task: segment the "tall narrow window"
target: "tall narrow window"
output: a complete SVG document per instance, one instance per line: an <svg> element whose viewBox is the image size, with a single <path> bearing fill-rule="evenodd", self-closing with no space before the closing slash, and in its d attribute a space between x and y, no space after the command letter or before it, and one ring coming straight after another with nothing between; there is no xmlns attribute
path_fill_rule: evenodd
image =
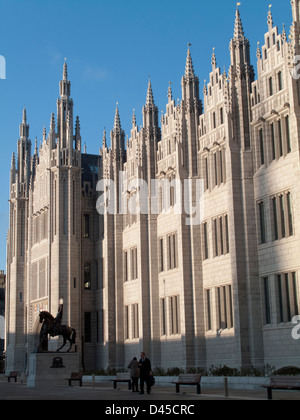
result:
<svg viewBox="0 0 300 420"><path fill-rule="evenodd" d="M215 153L214 156L214 161L215 177L215 184L217 187L218 183L218 170L217 157L217 153Z"/></svg>
<svg viewBox="0 0 300 420"><path fill-rule="evenodd" d="M124 282L128 282L129 278L128 280L128 253L126 250L124 253Z"/></svg>
<svg viewBox="0 0 300 420"><path fill-rule="evenodd" d="M207 223L204 223L203 226L203 232L204 250L204 260L207 260L209 258L208 243L208 227Z"/></svg>
<svg viewBox="0 0 300 420"><path fill-rule="evenodd" d="M209 188L209 170L208 161L208 157L206 157L205 160L205 182L206 190L210 189Z"/></svg>
<svg viewBox="0 0 300 420"><path fill-rule="evenodd" d="M91 264L89 263L85 263L84 266L84 289L86 290L90 290L91 288Z"/></svg>
<svg viewBox="0 0 300 420"><path fill-rule="evenodd" d="M277 240L279 239L278 226L278 218L277 203L277 199L275 196L272 200L273 208L273 217L274 235L274 239Z"/></svg>
<svg viewBox="0 0 300 420"><path fill-rule="evenodd" d="M291 194L289 191L286 196L287 198L287 204L288 216L288 220L289 236L293 236L294 233L293 222L292 205Z"/></svg>
<svg viewBox="0 0 300 420"><path fill-rule="evenodd" d="M161 312L161 336L163 336L167 334L166 329L166 301L163 297L163 299L161 299L161 306L160 304Z"/></svg>
<svg viewBox="0 0 300 420"><path fill-rule="evenodd" d="M132 338L135 339L139 338L139 313L138 304L134 304L131 308L132 308Z"/></svg>
<svg viewBox="0 0 300 420"><path fill-rule="evenodd" d="M218 234L217 223L217 219L214 219L213 222L213 228L214 244L214 250L215 251L214 253L216 258L219 254L218 253Z"/></svg>
<svg viewBox="0 0 300 420"><path fill-rule="evenodd" d="M259 206L260 226L260 239L261 244L265 244L266 242L266 233L265 218L265 214L264 203L260 201Z"/></svg>
<svg viewBox="0 0 300 420"><path fill-rule="evenodd" d="M291 143L290 130L289 117L288 115L285 119L286 133L287 150L287 153L290 153L291 151Z"/></svg>
<svg viewBox="0 0 300 420"><path fill-rule="evenodd" d="M271 313L270 298L269 283L269 279L270 278L267 277L263 278L264 293L265 309L265 323L267 324L271 324Z"/></svg>
<svg viewBox="0 0 300 420"><path fill-rule="evenodd" d="M260 164L263 165L265 164L265 159L264 144L263 131L261 128L259 131L260 153Z"/></svg>
<svg viewBox="0 0 300 420"><path fill-rule="evenodd" d="M269 96L272 96L273 94L273 79L271 76L269 79Z"/></svg>
<svg viewBox="0 0 300 420"><path fill-rule="evenodd" d="M229 226L228 215L226 215L225 218L225 227L226 239L225 244L226 242L226 253L228 254L230 252L229 237Z"/></svg>
<svg viewBox="0 0 300 420"><path fill-rule="evenodd" d="M277 275L278 289L279 318L279 322L291 322L295 315L299 315L299 311L297 290L297 286L296 273L294 272L292 273L286 273Z"/></svg>
<svg viewBox="0 0 300 420"><path fill-rule="evenodd" d="M220 116L221 126L224 122L224 115L223 108L221 108L220 111Z"/></svg>
<svg viewBox="0 0 300 420"><path fill-rule="evenodd" d="M85 238L89 238L90 236L90 215L88 214L84 214L83 217L83 237Z"/></svg>
<svg viewBox="0 0 300 420"><path fill-rule="evenodd" d="M174 296L169 298L170 318L170 331L171 335L173 335L180 334L179 317L179 298L178 296Z"/></svg>
<svg viewBox="0 0 300 420"><path fill-rule="evenodd" d="M160 239L159 240L159 250L160 254L159 257L160 259L159 258L160 264L160 270L158 271L163 272L164 270L164 239L162 238Z"/></svg>
<svg viewBox="0 0 300 420"><path fill-rule="evenodd" d="M282 133L281 124L281 120L279 120L278 123L278 134L279 148L279 152L281 158L283 155L283 144Z"/></svg>
<svg viewBox="0 0 300 420"><path fill-rule="evenodd" d="M272 153L272 160L275 160L276 158L276 151L275 134L275 129L274 124L271 124L271 137Z"/></svg>
<svg viewBox="0 0 300 420"><path fill-rule="evenodd" d="M212 330L212 324L211 307L211 292L212 291L208 290L206 292L207 313L207 329L208 331Z"/></svg>
<svg viewBox="0 0 300 420"><path fill-rule="evenodd" d="M124 335L125 340L128 340L129 338L129 307L127 306L125 306L124 311Z"/></svg>
<svg viewBox="0 0 300 420"><path fill-rule="evenodd" d="M282 80L282 74L281 70L278 74L278 87L279 91L281 91L283 87Z"/></svg>
<svg viewBox="0 0 300 420"><path fill-rule="evenodd" d="M90 312L86 312L84 315L84 331L85 343L91 343L91 314Z"/></svg>
<svg viewBox="0 0 300 420"><path fill-rule="evenodd" d="M281 194L279 198L280 208L280 215L281 233L281 237L284 238L286 237L285 218L285 213L284 200L284 196L282 195Z"/></svg>

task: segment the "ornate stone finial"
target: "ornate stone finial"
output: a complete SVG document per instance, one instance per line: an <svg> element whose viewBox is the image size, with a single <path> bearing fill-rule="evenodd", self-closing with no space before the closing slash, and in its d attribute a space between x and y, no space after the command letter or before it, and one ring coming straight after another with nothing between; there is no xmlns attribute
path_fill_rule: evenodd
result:
<svg viewBox="0 0 300 420"><path fill-rule="evenodd" d="M237 3L236 17L235 21L234 36L235 39L243 40L245 38L244 33L243 27L239 10L238 6L242 5L240 4L242 3Z"/></svg>
<svg viewBox="0 0 300 420"><path fill-rule="evenodd" d="M273 21L271 9L272 8L272 4L270 4L269 7L268 15L268 19L267 24L268 22L269 29L270 31L273 27Z"/></svg>
<svg viewBox="0 0 300 420"><path fill-rule="evenodd" d="M215 47L213 47L212 58L211 63L214 71L216 68L217 64L215 52Z"/></svg>
<svg viewBox="0 0 300 420"><path fill-rule="evenodd" d="M171 86L172 82L169 82L168 93L168 99L170 103L173 99L172 90Z"/></svg>
<svg viewBox="0 0 300 420"><path fill-rule="evenodd" d="M262 56L261 55L260 45L259 47L260 43L258 40L257 44L257 48L256 55L257 59L261 59Z"/></svg>
<svg viewBox="0 0 300 420"><path fill-rule="evenodd" d="M188 45L188 49L186 63L185 76L188 78L193 78L195 76L192 59L190 50L190 46L193 45L189 43Z"/></svg>

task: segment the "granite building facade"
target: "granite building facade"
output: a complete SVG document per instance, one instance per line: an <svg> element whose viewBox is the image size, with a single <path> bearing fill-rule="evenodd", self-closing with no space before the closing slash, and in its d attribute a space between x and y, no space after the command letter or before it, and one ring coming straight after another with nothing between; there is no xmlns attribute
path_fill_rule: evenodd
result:
<svg viewBox="0 0 300 420"><path fill-rule="evenodd" d="M56 314L59 297L63 296L65 305L64 321L77 330L78 344L84 368L95 370L108 367L124 368L129 360L143 350L148 354L154 367L208 368L212 365L227 365L233 367L300 366L299 341L292 338L293 319L299 312L300 239L299 210L300 206L299 173L300 83L295 72L295 57L300 55L300 1L292 0L293 21L289 38L284 30L280 33L269 10L265 44L257 48L257 79L250 58L250 44L245 35L239 10L236 14L233 38L230 42L230 67L227 73L219 68L213 51L211 72L200 99L199 80L194 70L190 48L187 54L185 73L182 78L182 100L176 103L168 86L166 111L159 119L150 79L143 114L143 125L139 128L133 113L130 137L126 142L117 106L109 147L106 133L98 156L82 153L79 117L74 122L70 83L65 62L57 107L57 118L52 113L49 135L44 129L42 145L32 152L26 109L23 113L17 156L12 159L10 193L10 221L7 263L7 370L25 370L28 355L34 348L34 333L39 310L44 309ZM111 197L96 184L113 185L114 211L102 211ZM187 222L188 214L201 200L201 218ZM184 181L190 186L184 213L178 210L177 203L185 200Z"/></svg>

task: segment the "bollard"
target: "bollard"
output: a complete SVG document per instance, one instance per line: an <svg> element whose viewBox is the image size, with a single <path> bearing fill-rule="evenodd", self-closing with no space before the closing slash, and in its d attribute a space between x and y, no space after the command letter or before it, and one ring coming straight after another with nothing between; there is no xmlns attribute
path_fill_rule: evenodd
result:
<svg viewBox="0 0 300 420"><path fill-rule="evenodd" d="M224 395L227 399L229 396L228 382L228 378L224 378Z"/></svg>

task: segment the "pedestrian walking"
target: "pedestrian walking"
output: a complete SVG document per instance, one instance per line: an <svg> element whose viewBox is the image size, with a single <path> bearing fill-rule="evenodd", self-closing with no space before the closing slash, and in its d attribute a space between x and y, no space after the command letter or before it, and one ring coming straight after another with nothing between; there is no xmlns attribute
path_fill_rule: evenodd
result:
<svg viewBox="0 0 300 420"><path fill-rule="evenodd" d="M138 362L136 357L133 358L133 359L128 366L128 367L130 370L130 374L132 382L132 392L138 392L138 383L140 375L140 373L139 362Z"/></svg>
<svg viewBox="0 0 300 420"><path fill-rule="evenodd" d="M140 374L140 394L144 394L144 385L146 381L147 389L147 394L150 394L151 388L150 379L151 371L152 371L150 359L146 358L146 355L143 351L141 354L141 358L139 362Z"/></svg>

